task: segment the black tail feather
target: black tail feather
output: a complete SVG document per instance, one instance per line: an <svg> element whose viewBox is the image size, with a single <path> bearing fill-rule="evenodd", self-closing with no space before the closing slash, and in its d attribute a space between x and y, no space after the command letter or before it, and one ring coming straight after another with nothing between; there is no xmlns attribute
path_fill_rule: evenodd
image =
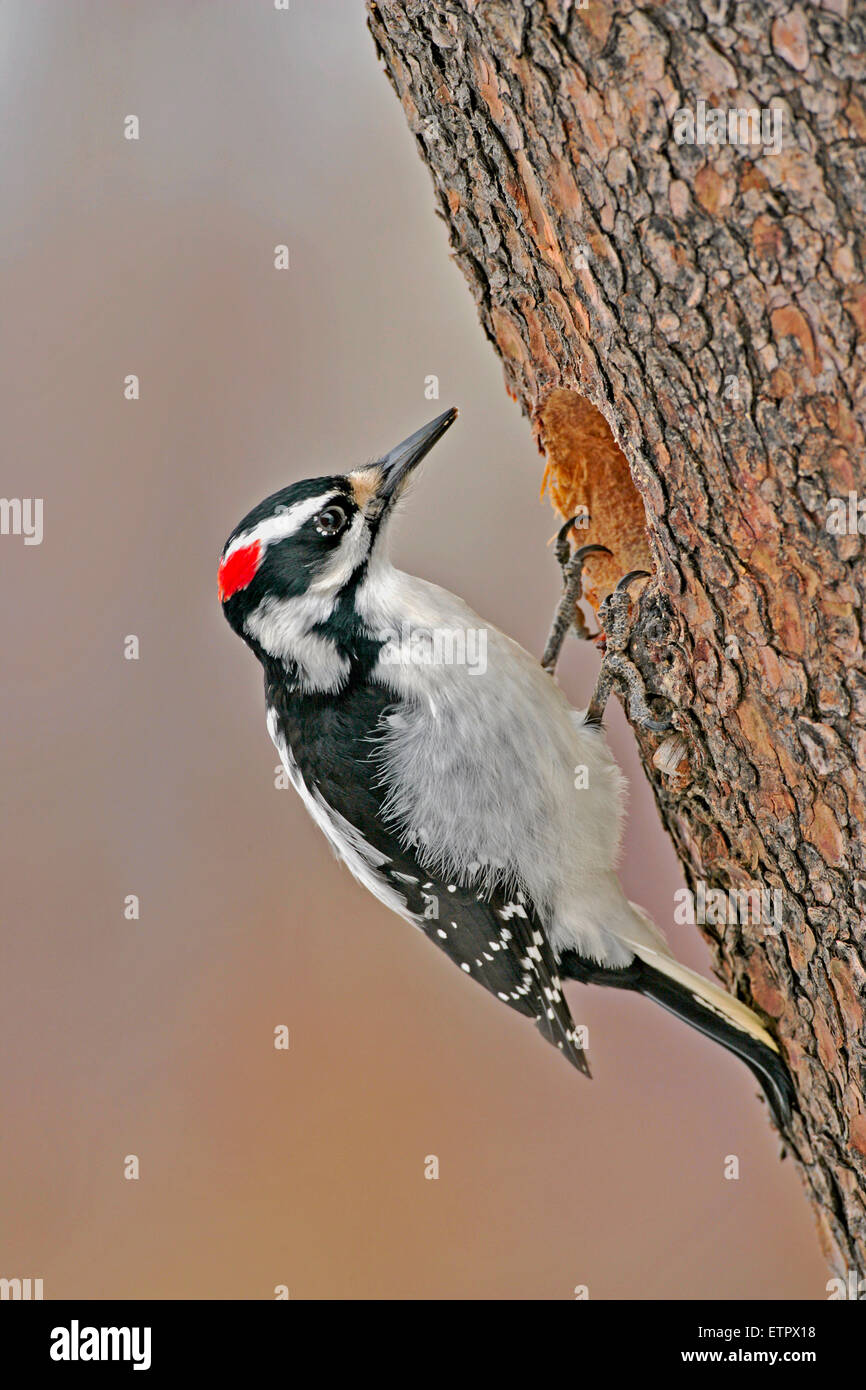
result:
<svg viewBox="0 0 866 1390"><path fill-rule="evenodd" d="M604 986L632 990L645 996L741 1058L759 1082L778 1128L784 1132L790 1123L793 1088L789 1073L781 1056L760 1040L753 1037L721 1014L688 987L638 958L624 969L609 969L581 959L573 951L565 951L560 960L561 977Z"/></svg>

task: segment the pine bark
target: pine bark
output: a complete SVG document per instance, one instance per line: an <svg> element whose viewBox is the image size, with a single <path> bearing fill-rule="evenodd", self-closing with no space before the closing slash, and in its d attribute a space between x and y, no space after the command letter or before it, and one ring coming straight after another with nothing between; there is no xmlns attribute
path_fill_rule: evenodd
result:
<svg viewBox="0 0 866 1390"><path fill-rule="evenodd" d="M863 546L855 506L865 494L863 367L866 349L866 24L843 0L788 5L781 0L665 0L665 4L590 0L368 0L369 27L433 180L438 208L490 339L546 457L550 495L563 516L585 506L592 521L580 539L607 544L614 554L590 569L590 594L596 604L623 571L644 564L654 575L642 598L647 634L631 651L653 695L671 711L687 751L674 772L652 762L663 736L636 734L659 809L692 889L769 889L782 922L702 925L726 985L772 1020L795 1081L799 1105L787 1141L814 1205L825 1250L837 1271L866 1273L866 922L866 685ZM678 143L675 131L702 111L768 111L766 134L781 127L780 144Z"/></svg>

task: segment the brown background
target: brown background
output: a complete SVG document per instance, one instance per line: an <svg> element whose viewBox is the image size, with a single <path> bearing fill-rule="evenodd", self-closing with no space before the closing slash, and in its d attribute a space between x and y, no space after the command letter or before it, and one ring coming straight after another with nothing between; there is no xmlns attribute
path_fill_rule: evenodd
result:
<svg viewBox="0 0 866 1390"><path fill-rule="evenodd" d="M281 1282L297 1297L568 1297L582 1283L593 1298L824 1297L826 1274L795 1174L779 1153L746 1069L644 1001L572 987L575 1016L590 1027L593 1083L572 1072L520 1019L479 990L341 870L292 792L276 790L257 664L225 625L216 602L215 565L225 534L254 502L292 479L359 463L455 402L463 418L432 458L399 523L395 559L452 588L532 650L540 652L557 592L549 508L537 500L542 466L473 314L398 105L376 63L359 0L293 0L288 15L261 3L28 3L2 8L3 495L44 497L44 544L3 536L3 917L0 1277L43 1277L46 1297L270 1297ZM623 877L691 964L706 968L696 929L672 926L672 894L682 882L616 709L610 739L633 784ZM577 704L591 686L598 653L572 647L562 677ZM290 245L291 271L273 271L275 243ZM141 895L141 921L124 921L125 894ZM141 401L123 400L123 377L140 375ZM141 660L123 660L125 634L140 636ZM288 1054L272 1048L277 1023L292 1030ZM140 116L141 140L122 138L126 114ZM424 377L440 376L440 402L424 400ZM424 1181L425 1155L439 1155L441 1179ZM122 1177L128 1153L141 1161L139 1182ZM740 1180L723 1179L727 1154L739 1156Z"/></svg>

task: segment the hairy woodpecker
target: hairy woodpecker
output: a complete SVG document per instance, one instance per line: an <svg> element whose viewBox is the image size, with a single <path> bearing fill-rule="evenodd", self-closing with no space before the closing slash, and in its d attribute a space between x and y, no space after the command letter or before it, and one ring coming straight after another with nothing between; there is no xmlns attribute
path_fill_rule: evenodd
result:
<svg viewBox="0 0 866 1390"><path fill-rule="evenodd" d="M387 552L388 519L413 470L457 418L452 408L374 462L348 472L297 482L266 498L235 527L222 552L217 583L225 617L264 666L268 729L289 777L341 860L379 899L419 928L465 972L510 1007L534 1020L542 1034L587 1076L590 1070L562 988L564 979L628 989L647 996L741 1057L758 1077L780 1129L790 1118L791 1082L775 1042L752 1009L675 960L662 936L643 910L626 899L616 874L625 782L605 742L597 699L587 712L572 710L551 674L566 626L562 609L543 665L448 591L393 568ZM482 631L486 638L486 666L459 659ZM587 769L585 790L575 790L575 767ZM574 614L574 584L564 596Z"/></svg>

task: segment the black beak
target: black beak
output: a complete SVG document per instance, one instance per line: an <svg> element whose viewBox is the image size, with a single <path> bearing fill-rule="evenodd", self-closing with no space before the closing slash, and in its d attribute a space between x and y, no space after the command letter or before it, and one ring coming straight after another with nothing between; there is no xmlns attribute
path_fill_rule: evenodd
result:
<svg viewBox="0 0 866 1390"><path fill-rule="evenodd" d="M376 463L381 470L381 480L376 489L375 499L383 510L395 497L404 481L450 427L458 416L457 408L451 408L408 437Z"/></svg>

